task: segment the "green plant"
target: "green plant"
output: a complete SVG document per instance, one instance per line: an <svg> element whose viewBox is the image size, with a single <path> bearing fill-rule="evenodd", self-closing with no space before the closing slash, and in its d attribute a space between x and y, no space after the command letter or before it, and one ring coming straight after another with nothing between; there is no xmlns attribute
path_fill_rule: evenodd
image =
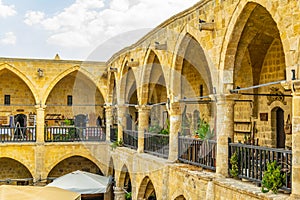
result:
<svg viewBox="0 0 300 200"><path fill-rule="evenodd" d="M264 173L262 180L262 192L265 193L270 191L270 189L273 193L277 194L279 188L281 188L285 179L285 175L281 173L281 166L277 165L277 162L275 161L271 162L270 161L267 165L267 169Z"/></svg>
<svg viewBox="0 0 300 200"><path fill-rule="evenodd" d="M238 176L238 157L237 152L233 152L235 153L231 156L230 161L231 166L230 173L232 177L237 178Z"/></svg>
<svg viewBox="0 0 300 200"><path fill-rule="evenodd" d="M117 148L118 147L123 146L123 141L121 140L117 141L112 142L112 144L110 145L112 149L113 150Z"/></svg>
<svg viewBox="0 0 300 200"><path fill-rule="evenodd" d="M160 130L159 134L161 134L168 135L170 132L170 123L169 119L166 119L166 122L165 122L167 126L166 128Z"/></svg>
<svg viewBox="0 0 300 200"><path fill-rule="evenodd" d="M204 120L200 118L198 124L198 128L199 129L195 130L195 134L198 135L200 139L204 140L208 140L213 138L214 136L214 130L210 128L210 125Z"/></svg>
<svg viewBox="0 0 300 200"><path fill-rule="evenodd" d="M157 124L155 125L153 125L149 127L148 131L151 133L158 133L163 129Z"/></svg>
<svg viewBox="0 0 300 200"><path fill-rule="evenodd" d="M127 200L131 200L132 198L132 193L131 192L127 192L125 195L125 199Z"/></svg>

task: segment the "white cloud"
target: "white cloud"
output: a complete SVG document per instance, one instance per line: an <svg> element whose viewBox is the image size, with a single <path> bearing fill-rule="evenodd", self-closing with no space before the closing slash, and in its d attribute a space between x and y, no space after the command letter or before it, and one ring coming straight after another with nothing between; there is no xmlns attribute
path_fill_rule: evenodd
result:
<svg viewBox="0 0 300 200"><path fill-rule="evenodd" d="M52 34L48 39L48 43L61 46L67 47L89 47L94 48L96 44L104 41L116 35L129 31L144 28L153 28L168 18L199 1L199 0L148 0L110 0L108 6L104 7L104 0L76 0L73 4L66 8L62 11L57 13L54 16L46 17L45 14L39 11L29 11L25 16L24 22L29 26L39 25Z"/></svg>
<svg viewBox="0 0 300 200"><path fill-rule="evenodd" d="M6 45L15 45L16 43L16 39L17 39L14 33L12 32L9 32L5 33L3 37L0 38L0 43Z"/></svg>
<svg viewBox="0 0 300 200"><path fill-rule="evenodd" d="M44 19L45 15L43 12L37 11L28 11L25 15L25 19L24 21L26 24L31 26L32 25L40 23L43 19Z"/></svg>
<svg viewBox="0 0 300 200"><path fill-rule="evenodd" d="M15 9L15 6L13 5L4 5L2 1L0 0L0 17L6 18L7 17L15 15L17 13Z"/></svg>

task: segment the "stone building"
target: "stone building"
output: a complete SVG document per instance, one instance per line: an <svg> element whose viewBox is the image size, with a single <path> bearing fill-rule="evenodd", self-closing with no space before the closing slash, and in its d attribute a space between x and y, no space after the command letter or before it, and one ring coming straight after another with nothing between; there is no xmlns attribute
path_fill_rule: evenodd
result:
<svg viewBox="0 0 300 200"><path fill-rule="evenodd" d="M1 170L0 179L9 182L17 179L20 185L27 181L36 183L79 169L107 175L113 175L115 179L114 199L125 199L124 188L131 191L133 199L245 199L300 199L300 172L299 149L300 133L298 128L300 113L299 98L300 2L295 0L229 0L203 0L192 7L168 19L131 46L116 53L106 62L85 62L60 60L58 56L53 60L0 58L0 99L1 141L0 162ZM290 194L263 194L256 185L229 178L230 159L231 147L237 147L243 143L252 144L243 148L252 148L244 161L240 159L241 163L248 166L240 169L241 177L258 180L262 178L262 171L257 171L258 159L262 160L261 151L275 152L273 158L285 163L282 167L287 167L285 188ZM202 162L205 157L198 157L203 150L193 137L201 120L205 121L215 134L212 139L213 149L208 153L210 162L207 170ZM165 128L170 133L166 136L149 134L148 129L156 127ZM114 149L110 148L111 140L122 140L125 146ZM182 150L183 141L191 141L186 149ZM160 142L167 137L168 143ZM229 145L228 138L235 144ZM148 140L157 136L158 140ZM156 149L158 143L163 145ZM184 156L194 155L188 159ZM100 121L104 127L99 126Z"/></svg>

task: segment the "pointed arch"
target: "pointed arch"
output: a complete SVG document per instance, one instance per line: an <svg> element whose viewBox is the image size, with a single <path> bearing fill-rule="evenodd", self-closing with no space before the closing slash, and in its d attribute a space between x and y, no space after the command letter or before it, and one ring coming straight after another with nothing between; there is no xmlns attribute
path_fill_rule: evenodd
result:
<svg viewBox="0 0 300 200"><path fill-rule="evenodd" d="M147 199L152 195L156 196L155 188L150 178L148 177L150 176L146 176L142 181L139 187L139 189L137 199L145 199L143 198Z"/></svg>
<svg viewBox="0 0 300 200"><path fill-rule="evenodd" d="M0 64L0 71L6 69L13 73L21 79L27 86L30 90L34 98L36 104L40 103L39 102L39 96L35 86L34 85L30 79L22 72L18 69L12 65L8 63L4 63Z"/></svg>
<svg viewBox="0 0 300 200"><path fill-rule="evenodd" d="M76 71L80 72L88 78L96 87L100 92L101 96L102 96L103 100L105 100L104 97L105 97L105 93L101 87L97 83L97 78L92 75L91 73L77 65L62 72L57 76L54 79L51 83L46 89L43 96L42 103L45 104L49 95L53 89L57 84L60 81L65 77L70 74Z"/></svg>

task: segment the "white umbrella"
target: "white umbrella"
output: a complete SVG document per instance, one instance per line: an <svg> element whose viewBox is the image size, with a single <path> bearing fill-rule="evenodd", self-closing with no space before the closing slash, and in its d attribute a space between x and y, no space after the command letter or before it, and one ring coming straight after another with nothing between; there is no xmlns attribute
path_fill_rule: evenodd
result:
<svg viewBox="0 0 300 200"><path fill-rule="evenodd" d="M109 186L112 182L112 177L107 177L91 173L85 172L78 170L76 171L75 171L60 177L56 179L51 183L46 186L52 186L57 187L82 194L89 194L106 193Z"/></svg>

